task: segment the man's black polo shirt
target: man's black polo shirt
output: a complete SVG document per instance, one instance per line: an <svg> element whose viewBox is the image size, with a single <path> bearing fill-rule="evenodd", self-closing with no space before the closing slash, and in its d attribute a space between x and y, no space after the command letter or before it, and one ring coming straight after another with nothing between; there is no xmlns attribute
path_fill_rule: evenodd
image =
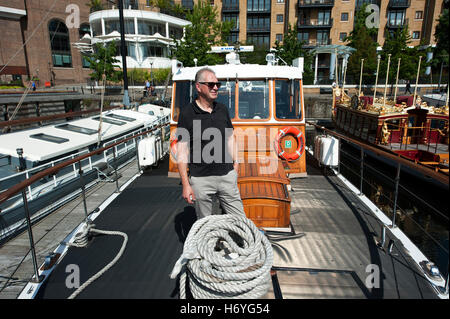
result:
<svg viewBox="0 0 450 319"><path fill-rule="evenodd" d="M181 111L178 120L178 124L177 137L179 142L189 140L190 157L188 166L191 176L221 176L226 174L233 169L232 157L229 153L226 140L232 133L233 126L226 106L220 103L213 101L213 109L211 113L206 112L199 107L194 100L190 105L185 106ZM182 136L181 131L188 132L189 136ZM186 130L179 130L181 128Z"/></svg>

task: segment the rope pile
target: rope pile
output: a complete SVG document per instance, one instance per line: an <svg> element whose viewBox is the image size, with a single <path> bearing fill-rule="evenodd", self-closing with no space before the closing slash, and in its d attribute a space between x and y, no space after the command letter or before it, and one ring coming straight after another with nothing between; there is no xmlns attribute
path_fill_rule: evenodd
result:
<svg viewBox="0 0 450 319"><path fill-rule="evenodd" d="M197 299L210 299L227 298L240 299L259 298L267 292L271 285L270 271L273 261L273 254L271 244L264 234L256 227L252 221L243 216L226 214L224 215L211 215L198 220L194 223L185 241L183 252L174 267L170 277L174 280L180 272L180 299L186 299L186 279L188 279L189 287L192 296Z"/></svg>
<svg viewBox="0 0 450 319"><path fill-rule="evenodd" d="M116 231L110 231L95 229L95 225L89 223L83 226L83 228L80 232L76 234L76 238L73 243L66 243L66 245L74 247L82 248L87 246L88 242L89 234L94 233L108 235L114 235L123 236L124 240L120 250L116 256L112 261L90 278L82 285L67 298L69 299L73 299L86 288L90 284L101 276L115 264L119 260L123 253L127 244L128 238L127 234L122 232Z"/></svg>

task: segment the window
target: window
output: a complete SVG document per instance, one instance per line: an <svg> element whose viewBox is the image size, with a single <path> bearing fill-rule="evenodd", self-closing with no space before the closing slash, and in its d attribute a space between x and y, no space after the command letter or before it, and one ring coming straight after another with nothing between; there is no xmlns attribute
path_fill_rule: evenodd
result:
<svg viewBox="0 0 450 319"><path fill-rule="evenodd" d="M72 58L71 53L69 33L67 28L63 21L57 20L51 20L49 24L49 30L50 42L52 54L53 65L56 67L72 67Z"/></svg>
<svg viewBox="0 0 450 319"><path fill-rule="evenodd" d="M218 92L218 96L216 100L218 102L223 104L228 107L227 108L231 119L235 118L235 82L233 81L219 81L221 82L221 86Z"/></svg>
<svg viewBox="0 0 450 319"><path fill-rule="evenodd" d="M61 124L63 125L54 126L57 128L74 132L83 134L90 135L97 133L98 131L93 129L87 128L82 127L70 124Z"/></svg>
<svg viewBox="0 0 450 319"><path fill-rule="evenodd" d="M164 36L166 36L165 27L163 24L148 22L149 21L144 21L138 20L138 33L144 35L152 35L156 33L158 33Z"/></svg>
<svg viewBox="0 0 450 319"><path fill-rule="evenodd" d="M79 30L79 34L80 40L85 34L89 34L89 36L91 32L89 24L81 24ZM82 54L82 67L85 68L89 68L90 64L88 60Z"/></svg>
<svg viewBox="0 0 450 319"><path fill-rule="evenodd" d="M339 36L339 41L344 42L344 40L347 36L347 33L345 32L341 32Z"/></svg>
<svg viewBox="0 0 450 319"><path fill-rule="evenodd" d="M403 10L395 10L393 11L389 11L388 16L388 21L389 25L394 26L399 26L403 25L405 15L405 11Z"/></svg>
<svg viewBox="0 0 450 319"><path fill-rule="evenodd" d="M299 32L297 35L298 41L303 42L301 41L306 41L308 44L309 40L309 32Z"/></svg>
<svg viewBox="0 0 450 319"><path fill-rule="evenodd" d="M330 23L330 11L319 11L318 14L318 19L317 24L320 25L329 25Z"/></svg>
<svg viewBox="0 0 450 319"><path fill-rule="evenodd" d="M423 19L423 11L416 11L415 14L415 19Z"/></svg>
<svg viewBox="0 0 450 319"><path fill-rule="evenodd" d="M105 20L105 33L108 34L114 31L116 31L120 33L120 25L119 20ZM134 19L124 19L124 26L125 34L135 34L135 30Z"/></svg>
<svg viewBox="0 0 450 319"><path fill-rule="evenodd" d="M120 126L126 124L126 122L122 122L122 121L115 120L111 118L102 117L102 122L103 122L114 125L118 125ZM98 116L96 117L91 118L96 121L100 121L100 117Z"/></svg>
<svg viewBox="0 0 450 319"><path fill-rule="evenodd" d="M37 139L49 142L60 144L69 141L69 139L64 138L50 135L42 133L40 133L36 134L30 135L31 138Z"/></svg>
<svg viewBox="0 0 450 319"><path fill-rule="evenodd" d="M168 50L166 46L152 42L150 43L146 42L148 43L142 43L139 48L140 50L140 54L143 60L149 57L167 57L168 55ZM127 55L132 56L130 53Z"/></svg>
<svg viewBox="0 0 450 319"><path fill-rule="evenodd" d="M247 42L256 46L260 46L262 47L269 48L269 35L261 34L247 34Z"/></svg>
<svg viewBox="0 0 450 319"><path fill-rule="evenodd" d="M420 39L420 31L413 31L412 38L413 39Z"/></svg>
<svg viewBox="0 0 450 319"><path fill-rule="evenodd" d="M230 30L239 30L239 14L235 13L237 14L223 14L222 19L222 21L232 21L234 24L233 28Z"/></svg>
<svg viewBox="0 0 450 319"><path fill-rule="evenodd" d="M276 118L281 119L298 119L302 117L301 110L300 89L300 85L298 80L275 80L275 92L276 114Z"/></svg>
<svg viewBox="0 0 450 319"><path fill-rule="evenodd" d="M342 14L341 12L341 21L344 22L348 22L349 16L347 12L343 12Z"/></svg>
<svg viewBox="0 0 450 319"><path fill-rule="evenodd" d="M269 116L269 104L268 81L239 81L239 94L238 115L240 119L267 119Z"/></svg>
<svg viewBox="0 0 450 319"><path fill-rule="evenodd" d="M247 30L250 31L270 31L270 17L252 16L247 18Z"/></svg>
<svg viewBox="0 0 450 319"><path fill-rule="evenodd" d="M130 122L132 122L136 120L135 118L128 117L112 113L108 114L106 116L116 119L125 121Z"/></svg>
<svg viewBox="0 0 450 319"><path fill-rule="evenodd" d="M277 3L284 3L284 0L277 0Z"/></svg>
<svg viewBox="0 0 450 319"><path fill-rule="evenodd" d="M277 14L276 17L276 22L278 23L282 23L283 21L283 15L281 14Z"/></svg>
<svg viewBox="0 0 450 319"><path fill-rule="evenodd" d="M177 81L179 82L175 82L175 93L174 108L173 119L174 121L178 121L178 117L181 109L185 106L189 105L191 103L192 99L193 86L190 81Z"/></svg>
<svg viewBox="0 0 450 319"><path fill-rule="evenodd" d="M247 11L250 12L266 11L270 11L270 0L247 0Z"/></svg>
<svg viewBox="0 0 450 319"><path fill-rule="evenodd" d="M325 45L328 44L329 38L329 36L328 31L318 30L317 33L317 44L321 45Z"/></svg>
<svg viewBox="0 0 450 319"><path fill-rule="evenodd" d="M276 34L276 41L281 42L283 41L283 34Z"/></svg>

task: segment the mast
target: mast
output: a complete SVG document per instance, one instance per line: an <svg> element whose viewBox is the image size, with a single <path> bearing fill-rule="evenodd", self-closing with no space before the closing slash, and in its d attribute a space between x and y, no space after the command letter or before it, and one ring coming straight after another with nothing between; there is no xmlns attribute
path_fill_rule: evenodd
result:
<svg viewBox="0 0 450 319"><path fill-rule="evenodd" d="M379 69L380 61L381 58L380 55L378 55L377 60L378 60L377 63L377 68L375 84L374 91L373 99L373 103L375 103L376 93L378 78Z"/></svg>
<svg viewBox="0 0 450 319"><path fill-rule="evenodd" d="M361 92L362 78L363 68L364 62L364 58L362 58L361 61L361 68L360 75L359 90L358 97L361 96Z"/></svg>
<svg viewBox="0 0 450 319"><path fill-rule="evenodd" d="M420 70L420 67L422 56L419 56L418 70L417 71L415 87L413 100L413 104L414 106L416 102L417 90L418 82Z"/></svg>
<svg viewBox="0 0 450 319"><path fill-rule="evenodd" d="M118 0L119 14L120 31L121 37L121 47L122 63L123 75L124 87L124 91L123 102L124 106L129 106L130 102L129 100L128 89L127 67L126 59L127 53L125 39L124 21L123 10L123 0Z"/></svg>
<svg viewBox="0 0 450 319"><path fill-rule="evenodd" d="M396 77L395 89L394 96L394 103L396 103L396 99L398 86L398 81L399 73L401 58L399 58L398 61L398 65Z"/></svg>
<svg viewBox="0 0 450 319"><path fill-rule="evenodd" d="M388 54L388 58L387 71L385 83L384 95L383 100L383 105L386 105L386 96L388 80L389 76L389 72L390 60L391 54Z"/></svg>

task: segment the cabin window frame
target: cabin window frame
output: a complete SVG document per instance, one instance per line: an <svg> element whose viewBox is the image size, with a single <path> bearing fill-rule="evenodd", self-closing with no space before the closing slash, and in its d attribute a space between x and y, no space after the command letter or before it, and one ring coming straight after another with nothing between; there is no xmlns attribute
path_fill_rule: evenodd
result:
<svg viewBox="0 0 450 319"><path fill-rule="evenodd" d="M235 80L235 116L236 117L232 118L233 122L267 122L271 120L272 116L272 105L271 96L270 91L271 93L271 86L269 78L247 78L245 79L241 79ZM265 94L268 96L264 98L267 100L268 114L266 118L257 119L251 118L247 118L249 119L239 117L239 101L240 103L239 94L239 83L245 81L261 81L265 82L266 87L264 90Z"/></svg>
<svg viewBox="0 0 450 319"><path fill-rule="evenodd" d="M172 90L173 90L172 94L173 106L172 115L172 119L174 122L178 122L178 118L182 108L191 103L192 103L193 93L193 85L194 81L190 80L182 80L178 81L174 81ZM179 83L188 83L190 84L189 89L189 102L178 106L176 103L177 103L177 91L178 93L177 87ZM181 97L182 96L184 95L180 93Z"/></svg>
<svg viewBox="0 0 450 319"><path fill-rule="evenodd" d="M273 116L276 121L285 122L292 122L303 121L304 115L303 101L303 97L301 93L303 88L303 84L301 79L293 79L279 78L275 78L272 80L273 86L272 92L273 106ZM276 83L276 81L287 81L291 81L293 80L298 82L299 84L299 91L298 89L299 95L298 97L299 101L299 111L298 113L300 116L296 118L288 118L286 119L278 118L277 115Z"/></svg>
<svg viewBox="0 0 450 319"><path fill-rule="evenodd" d="M98 130L93 129L75 125L67 123L63 123L65 124L60 124L55 126L55 128L60 129L71 132L76 133L87 135L92 135L98 133Z"/></svg>
<svg viewBox="0 0 450 319"><path fill-rule="evenodd" d="M32 138L43 141L58 144L62 144L70 141L69 139L61 137L48 134L44 133L38 133L34 134L28 136L31 138Z"/></svg>
<svg viewBox="0 0 450 319"><path fill-rule="evenodd" d="M388 118L390 119L385 119L384 121L387 125L389 131L392 132L399 132L401 130L402 126L402 119L400 118ZM391 122L388 122L393 120L398 121L398 124L390 123ZM397 125L397 127L395 128L392 127L392 125Z"/></svg>

